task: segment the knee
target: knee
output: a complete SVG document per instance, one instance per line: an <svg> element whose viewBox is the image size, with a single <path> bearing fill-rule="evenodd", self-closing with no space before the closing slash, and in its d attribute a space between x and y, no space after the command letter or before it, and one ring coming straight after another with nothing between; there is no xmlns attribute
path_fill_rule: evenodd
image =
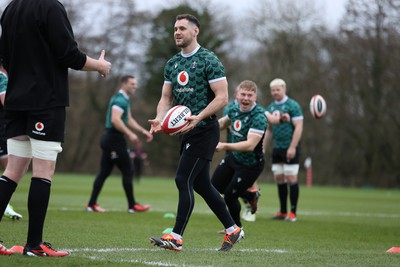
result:
<svg viewBox="0 0 400 267"><path fill-rule="evenodd" d="M237 201L238 197L237 197L233 194L225 192L224 195L224 199L226 204L229 205L230 205L236 201Z"/></svg>
<svg viewBox="0 0 400 267"><path fill-rule="evenodd" d="M181 189L186 187L187 185L187 181L183 175L177 175L175 178L175 183L178 189Z"/></svg>
<svg viewBox="0 0 400 267"><path fill-rule="evenodd" d="M298 180L297 176L287 176L286 178L290 186L291 185L296 185L298 182Z"/></svg>
<svg viewBox="0 0 400 267"><path fill-rule="evenodd" d="M278 184L283 184L287 182L285 177L282 173L281 175L278 175L274 176L275 182Z"/></svg>

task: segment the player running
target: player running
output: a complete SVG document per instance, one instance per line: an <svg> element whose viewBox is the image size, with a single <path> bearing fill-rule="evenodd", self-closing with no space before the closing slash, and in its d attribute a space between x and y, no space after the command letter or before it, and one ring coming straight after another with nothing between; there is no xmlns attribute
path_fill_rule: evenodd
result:
<svg viewBox="0 0 400 267"><path fill-rule="evenodd" d="M247 199L255 212L257 209L258 192L249 190L262 172L264 168L264 156L262 148L264 133L268 124L267 119L264 113L264 108L256 104L257 94L257 86L253 81L246 80L240 83L237 93L237 100L238 104L232 107L225 116L219 119L220 130L224 130L230 126L231 130L231 138L230 142L219 142L216 148L216 152L225 151L230 151L217 167L212 177L212 183L219 192L224 195L224 199L236 224L241 227L240 214L241 206L239 201L239 197Z"/></svg>

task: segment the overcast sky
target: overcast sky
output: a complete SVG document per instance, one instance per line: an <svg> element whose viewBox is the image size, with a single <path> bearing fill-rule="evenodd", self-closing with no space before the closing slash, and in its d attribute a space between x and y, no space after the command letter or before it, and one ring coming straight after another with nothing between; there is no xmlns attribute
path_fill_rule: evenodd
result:
<svg viewBox="0 0 400 267"><path fill-rule="evenodd" d="M312 0L316 5L320 11L321 16L324 20L326 24L331 27L336 27L340 19L344 13L345 4L346 4L348 0ZM218 8L224 8L228 13L229 9L234 11L240 18L243 10L249 10L253 5L257 4L261 0L209 0L211 4L214 4L218 6ZM168 1L162 0L138 0L136 3L137 8L140 10L144 10L151 11L151 10L158 11L159 9L171 7L171 3L177 3L181 0L172 0ZM301 3L303 0L291 0Z"/></svg>

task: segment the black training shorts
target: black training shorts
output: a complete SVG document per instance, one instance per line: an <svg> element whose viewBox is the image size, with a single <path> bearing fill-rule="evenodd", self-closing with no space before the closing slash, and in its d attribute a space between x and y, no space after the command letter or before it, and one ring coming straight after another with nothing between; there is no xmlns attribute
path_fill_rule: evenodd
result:
<svg viewBox="0 0 400 267"><path fill-rule="evenodd" d="M211 161L215 152L216 147L219 141L220 135L219 125L218 120L214 119L207 121L207 124L201 126L197 126L186 134L180 136L181 144L181 154L184 154L204 159Z"/></svg>
<svg viewBox="0 0 400 267"><path fill-rule="evenodd" d="M299 164L300 160L300 146L296 147L296 153L294 158L288 161L286 157L287 153L287 149L279 148L274 148L272 154L272 163L275 164L283 163L286 164Z"/></svg>
<svg viewBox="0 0 400 267"><path fill-rule="evenodd" d="M7 146L7 141L5 140L1 140L0 138L0 158L8 155Z"/></svg>
<svg viewBox="0 0 400 267"><path fill-rule="evenodd" d="M64 142L66 112L64 107L58 107L56 108L47 109L43 110L23 111L6 110L5 114L6 134L7 138L10 138L23 135L27 135L34 139L45 141Z"/></svg>

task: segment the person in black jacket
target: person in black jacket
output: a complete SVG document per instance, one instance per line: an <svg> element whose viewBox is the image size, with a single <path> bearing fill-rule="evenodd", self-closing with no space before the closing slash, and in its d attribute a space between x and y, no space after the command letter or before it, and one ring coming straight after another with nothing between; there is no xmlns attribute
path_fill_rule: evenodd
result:
<svg viewBox="0 0 400 267"><path fill-rule="evenodd" d="M61 144L64 138L66 108L69 104L68 93L68 69L100 72L103 77L109 74L112 64L104 59L105 51L101 52L99 59L94 59L79 50L65 9L61 3L56 0L13 0L6 8L1 16L2 35L0 39L0 57L9 76L8 86L5 101L5 114L6 132L9 161L6 169L0 179L0 216L2 216L7 204L29 165L32 161L32 176L28 198L28 206L29 220L27 240L23 250L23 255L59 257L68 256L68 252L54 250L50 244L42 240L44 223L50 196L51 181L54 174L57 156L62 151ZM0 254L7 255L15 252L0 245Z"/></svg>

